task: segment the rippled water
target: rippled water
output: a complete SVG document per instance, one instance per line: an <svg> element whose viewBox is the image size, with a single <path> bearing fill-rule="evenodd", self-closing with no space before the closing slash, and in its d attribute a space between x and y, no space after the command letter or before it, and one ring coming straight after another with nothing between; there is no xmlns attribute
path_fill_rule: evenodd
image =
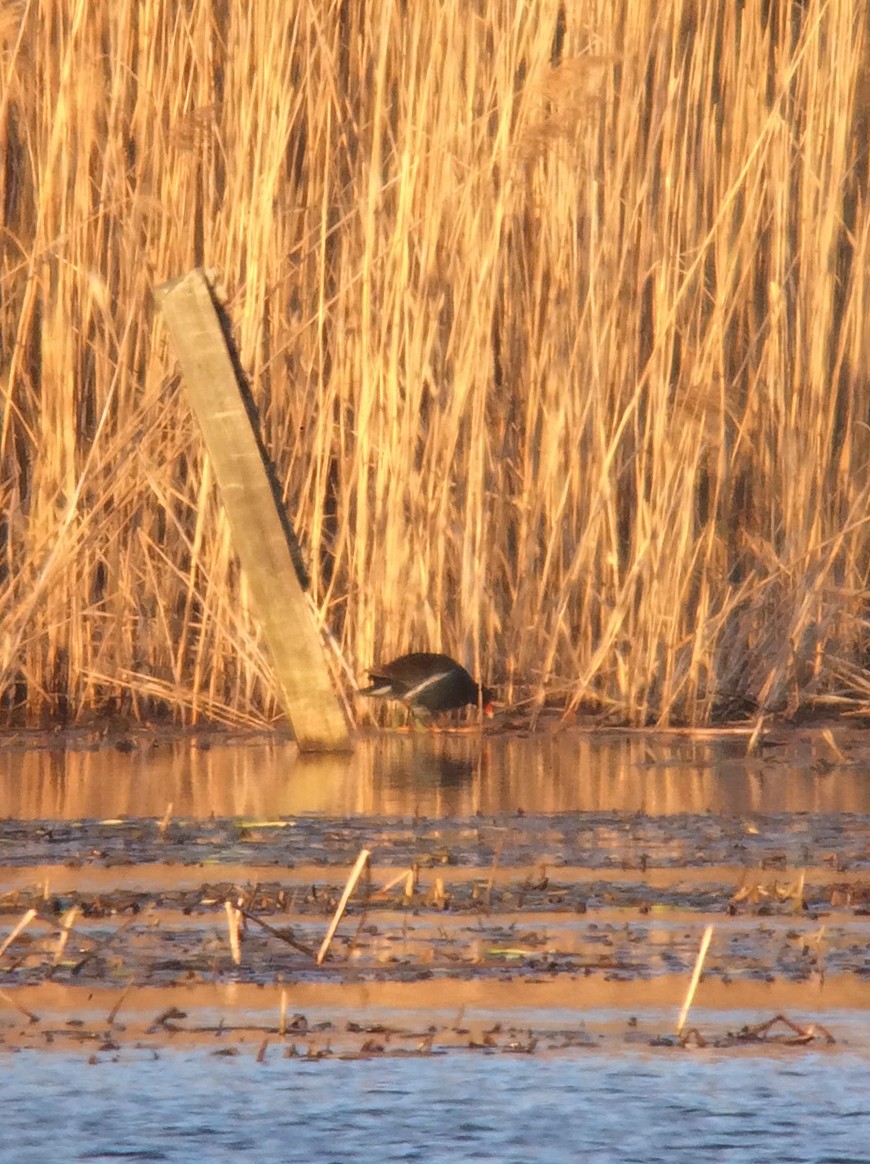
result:
<svg viewBox="0 0 870 1164"><path fill-rule="evenodd" d="M87 1065L66 1056L19 1054L0 1067L0 1161L18 1164L71 1161L234 1161L247 1154L264 1164L274 1161L418 1161L497 1160L505 1164L539 1158L548 1161L721 1161L836 1164L869 1159L870 1121L867 1110L867 1060L846 1054L790 1054L734 1058L683 1052L653 1056L604 1057L595 1052L566 1059L444 1057L412 1061L255 1061L166 1053L158 1060Z"/></svg>

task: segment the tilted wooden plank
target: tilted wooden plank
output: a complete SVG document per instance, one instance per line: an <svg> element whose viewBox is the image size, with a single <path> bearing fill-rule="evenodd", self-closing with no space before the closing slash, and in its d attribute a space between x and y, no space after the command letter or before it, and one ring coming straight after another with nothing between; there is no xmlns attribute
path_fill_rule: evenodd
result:
<svg viewBox="0 0 870 1164"><path fill-rule="evenodd" d="M199 269L155 288L155 299L163 315L217 480L236 549L271 656L284 703L300 751L338 751L352 748L347 722L330 678L323 645L294 564L295 539L274 487L271 470L255 428L245 387L240 383L206 277Z"/></svg>

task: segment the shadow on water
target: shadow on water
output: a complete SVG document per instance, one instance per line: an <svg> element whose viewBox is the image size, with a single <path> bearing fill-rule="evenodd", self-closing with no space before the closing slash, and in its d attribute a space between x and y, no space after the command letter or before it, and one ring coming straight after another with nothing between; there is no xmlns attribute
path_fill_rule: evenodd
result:
<svg viewBox="0 0 870 1164"><path fill-rule="evenodd" d="M213 817L278 817L304 814L449 817L502 813L614 812L635 814L870 813L869 763L855 758L839 766L818 760L811 740L795 736L789 745L763 760L745 758L745 739L700 739L573 732L550 736L398 734L360 740L353 756L301 757L289 743L219 744L203 749L188 742L145 743L129 754L114 750L0 750L0 817L29 820L162 816L170 803L174 814L196 819Z"/></svg>

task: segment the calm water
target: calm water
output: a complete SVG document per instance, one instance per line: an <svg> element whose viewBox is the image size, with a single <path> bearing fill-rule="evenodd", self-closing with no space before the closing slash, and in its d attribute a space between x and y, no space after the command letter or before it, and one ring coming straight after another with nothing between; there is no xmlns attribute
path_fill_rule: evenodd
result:
<svg viewBox="0 0 870 1164"><path fill-rule="evenodd" d="M761 760L745 760L745 738L714 742L573 733L549 737L420 735L361 740L353 756L299 757L292 745L214 746L206 750L185 743L146 745L128 755L108 746L98 751L0 749L0 817L27 820L162 817L170 804L175 817L277 817L311 813L332 816L378 815L469 816L482 812L617 812L665 815L680 813L743 815L754 812L870 813L870 745L855 745L849 764L831 765L823 742L796 737Z"/></svg>
<svg viewBox="0 0 870 1164"><path fill-rule="evenodd" d="M507 1164L539 1158L549 1162L576 1161L696 1162L700 1160L842 1164L870 1160L870 1116L867 1109L868 1061L845 1054L790 1053L777 1057L720 1057L684 1052L614 1058L591 1052L566 1059L450 1057L407 1061L256 1061L166 1053L159 1059L85 1066L83 1059L22 1053L0 1064L0 1161L11 1164L78 1161L234 1161L247 1154L261 1162L425 1161L492 1160Z"/></svg>

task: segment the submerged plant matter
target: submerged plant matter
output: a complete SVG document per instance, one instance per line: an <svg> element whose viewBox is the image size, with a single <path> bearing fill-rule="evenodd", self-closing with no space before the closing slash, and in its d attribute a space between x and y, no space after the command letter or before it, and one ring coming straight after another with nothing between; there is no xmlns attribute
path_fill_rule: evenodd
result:
<svg viewBox="0 0 870 1164"><path fill-rule="evenodd" d="M122 698L137 710L256 724L275 717L278 705L206 461L151 298L151 287L198 264L219 269L269 449L308 561L313 599L356 671L408 650L447 651L500 687L502 702L528 697L604 708L632 722L686 719L868 694L863 622L868 563L868 427L868 46L864 4L585 3L354 5L164 3L78 6L35 0L0 13L0 554L0 695L11 713L71 715Z"/></svg>

